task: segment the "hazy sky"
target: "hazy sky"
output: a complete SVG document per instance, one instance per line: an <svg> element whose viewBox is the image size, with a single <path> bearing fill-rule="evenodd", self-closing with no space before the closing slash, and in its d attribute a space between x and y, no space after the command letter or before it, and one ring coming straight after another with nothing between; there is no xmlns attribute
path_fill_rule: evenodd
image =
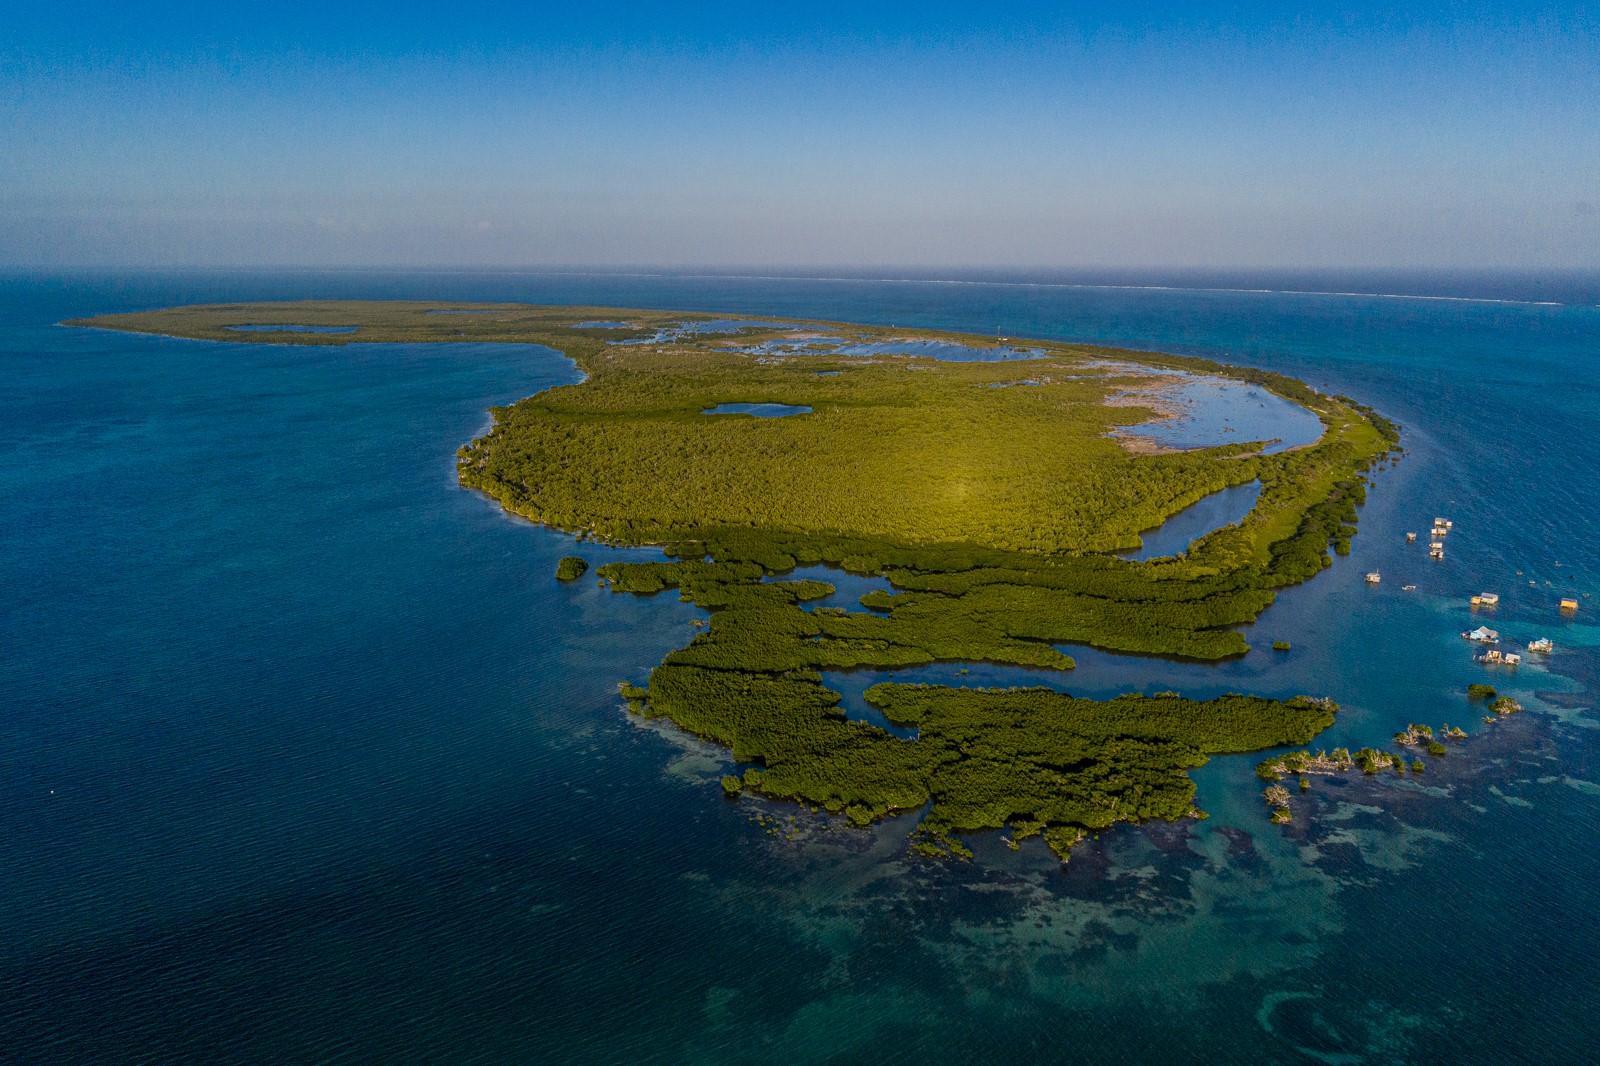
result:
<svg viewBox="0 0 1600 1066"><path fill-rule="evenodd" d="M1600 8L1490 4L1348 6L1106 3L1095 8L964 5L563 3L323 3L289 13L261 3L11 1L0 32L0 264L611 265L615 264L1600 266Z"/></svg>

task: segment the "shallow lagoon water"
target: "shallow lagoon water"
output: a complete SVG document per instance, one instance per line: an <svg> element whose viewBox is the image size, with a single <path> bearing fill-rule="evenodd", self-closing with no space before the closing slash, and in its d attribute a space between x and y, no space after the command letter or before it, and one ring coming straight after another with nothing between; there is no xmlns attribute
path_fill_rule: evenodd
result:
<svg viewBox="0 0 1600 1066"><path fill-rule="evenodd" d="M907 338L884 341L847 341L835 335L820 334L788 339L776 339L737 349L743 352L760 355L818 355L866 357L891 354L929 357L943 361L974 362L1021 360L1043 358L1046 353L1041 349L1013 346L979 347L948 341Z"/></svg>
<svg viewBox="0 0 1600 1066"><path fill-rule="evenodd" d="M844 344L829 354L856 356L869 356L881 354L896 354L929 357L945 361L982 362L1036 359L1044 357L1044 350L1004 346L992 348L983 348L946 341L906 339L877 342L861 342Z"/></svg>
<svg viewBox="0 0 1600 1066"><path fill-rule="evenodd" d="M659 330L650 337L619 340L610 343L625 345L661 344L684 337L724 333L736 333L745 329L761 328L771 330L799 330L808 328L794 323L775 321L732 319L709 319L704 321L687 322ZM617 326L608 325L603 328L622 328Z"/></svg>
<svg viewBox="0 0 1600 1066"><path fill-rule="evenodd" d="M1165 447L1187 449L1256 441L1271 441L1261 452L1267 455L1315 443L1324 431L1319 419L1309 410L1253 384L1183 374L1179 382L1135 393L1142 398L1146 396L1174 411L1173 417L1122 429L1122 435L1143 437Z"/></svg>
<svg viewBox="0 0 1600 1066"><path fill-rule="evenodd" d="M1600 1044L1600 856L1600 731L1591 710L1600 664L1590 603L1564 619L1555 599L1598 591L1592 501L1600 496L1600 460L1570 443L1600 433L1600 309L1273 295L737 280L322 274L32 277L0 286L0 578L6 587L0 761L2 1047L23 1063L324 1061L801 1063L1318 1061L1591 1063ZM538 349L483 345L305 347L187 342L54 327L63 317L184 302L293 298L304 295L675 307L1125 344L1262 366L1371 403L1406 426L1408 457L1376 475L1352 551L1248 627L1256 651L1226 664L1176 663L1069 647L1079 667L1065 674L950 663L903 676L968 684L1048 683L1082 696L1158 690L1333 694L1345 708L1319 744L1372 744L1411 720L1464 723L1475 738L1410 783L1319 781L1288 830L1268 825L1248 756L1218 758L1194 774L1210 821L1103 832L1062 868L1038 847L976 837L974 865L923 864L904 853L915 812L866 834L786 805L719 798L727 753L625 715L614 692L695 634L693 606L551 579L558 557L631 558L513 520L453 483L453 450L486 425L485 408L573 378L571 364ZM1554 657L1493 682L1533 709L1485 729L1461 690L1485 675L1458 634L1473 622L1467 594L1500 591L1496 629L1556 640ZM1437 513L1456 519L1443 563L1402 538ZM846 695L888 675L833 677Z"/></svg>

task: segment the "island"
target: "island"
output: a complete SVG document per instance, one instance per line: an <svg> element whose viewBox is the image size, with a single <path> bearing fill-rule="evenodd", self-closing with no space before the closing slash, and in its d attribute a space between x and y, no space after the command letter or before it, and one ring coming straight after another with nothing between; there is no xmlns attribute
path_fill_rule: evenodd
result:
<svg viewBox="0 0 1600 1066"><path fill-rule="evenodd" d="M740 771L722 780L728 796L755 793L831 811L862 827L901 811L924 810L912 842L920 852L966 855L958 834L1005 828L1015 840L1038 835L1063 859L1077 839L1114 823L1196 816L1190 771L1212 755L1303 745L1334 721L1331 700L1230 695L1198 702L1171 692L1088 701L1040 685L1006 690L883 682L867 690L866 701L897 733L842 709L828 672L984 661L1069 672L1067 646L1215 662L1249 651L1238 626L1260 617L1279 589L1310 579L1350 544L1370 469L1399 448L1398 427L1362 404L1281 375L1181 356L1054 342L784 318L612 308L393 302L203 305L71 321L75 325L242 343L516 342L541 344L571 357L585 379L493 410L493 428L458 451L459 479L514 513L585 540L663 548L662 561L601 564L594 573L616 594L653 595L669 589L710 613L710 625L623 694L631 709L728 748ZM1255 387L1314 414L1321 434L1293 448L1268 439L1173 447L1138 431L1177 416L1172 390L1195 379ZM1204 535L1179 554L1139 562L1117 557L1172 515L1222 489L1259 482L1260 494L1244 519ZM791 573L817 564L881 580L853 609L818 606L837 586ZM561 579L580 577L588 564L577 555L562 561Z"/></svg>

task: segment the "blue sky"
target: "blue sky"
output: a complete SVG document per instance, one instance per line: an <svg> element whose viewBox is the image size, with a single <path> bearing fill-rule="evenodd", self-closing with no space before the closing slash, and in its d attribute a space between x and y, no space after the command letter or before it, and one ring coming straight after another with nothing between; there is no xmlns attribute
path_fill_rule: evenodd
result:
<svg viewBox="0 0 1600 1066"><path fill-rule="evenodd" d="M1144 4L988 10L979 5L608 5L336 3L280 11L272 5L13 3L0 46L0 264L31 265L203 265L1600 266L1600 12L1582 7L1457 4L1406 7Z"/></svg>

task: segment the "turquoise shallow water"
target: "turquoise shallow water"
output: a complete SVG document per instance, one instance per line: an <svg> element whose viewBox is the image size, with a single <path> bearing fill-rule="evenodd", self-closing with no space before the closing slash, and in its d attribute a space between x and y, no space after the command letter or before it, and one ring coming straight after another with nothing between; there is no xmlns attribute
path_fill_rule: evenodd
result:
<svg viewBox="0 0 1600 1066"><path fill-rule="evenodd" d="M1593 1062L1599 1050L1600 745L1592 708L1600 631L1590 599L1568 620L1555 599L1598 592L1600 317L1594 302L1549 306L1246 293L728 279L274 274L0 278L0 627L0 841L0 1059L21 1062L1199 1062ZM453 482L453 450L486 425L485 407L576 379L568 362L537 347L213 344L62 329L61 318L179 302L323 296L531 301L676 308L1083 340L1214 356L1286 372L1373 404L1406 426L1407 457L1377 475L1352 555L1278 601L1249 632L1259 650L1222 666L1169 662L1076 649L1070 675L948 664L913 675L958 683L1050 683L1085 696L1130 691L1330 693L1346 707L1325 743L1377 743L1409 720L1466 723L1475 739L1410 785L1320 782L1289 831L1267 824L1247 757L1216 760L1196 774L1209 821L1102 833L1063 870L1041 850L978 837L972 866L913 863L902 846L909 819L862 834L780 807L719 799L723 754L628 719L614 692L694 633L692 606L551 580L571 540L507 518ZM1553 637L1555 656L1494 680L1532 711L1486 731L1459 691L1485 675L1458 634L1474 619L1464 596L1487 588L1503 595L1491 623L1510 638ZM1438 513L1456 520L1441 564L1402 537ZM848 704L882 673L836 677ZM840 606L872 585L841 581ZM582 547L591 560L646 555Z"/></svg>

